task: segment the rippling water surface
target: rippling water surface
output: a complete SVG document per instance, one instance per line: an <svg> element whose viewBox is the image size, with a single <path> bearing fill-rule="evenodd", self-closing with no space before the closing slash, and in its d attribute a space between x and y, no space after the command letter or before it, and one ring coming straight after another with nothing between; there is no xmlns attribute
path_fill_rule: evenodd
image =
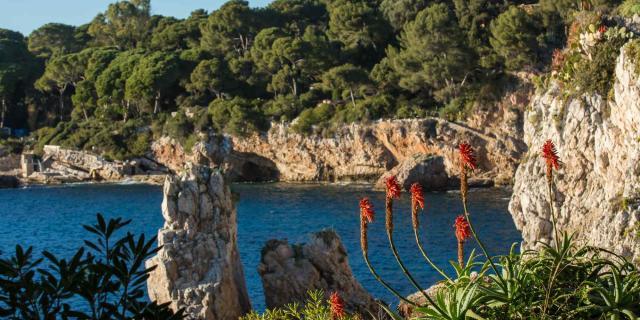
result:
<svg viewBox="0 0 640 320"><path fill-rule="evenodd" d="M274 238L287 239L291 242L305 242L308 233L326 228L334 228L341 237L347 249L351 266L357 279L375 296L390 302L394 299L369 273L360 253L359 236L358 199L363 196L369 196L378 212L378 219L370 228L370 258L379 273L403 293L408 294L416 291L402 276L387 246L383 218L384 194L371 191L368 186L313 185L279 184L252 184L234 185L232 189L239 194L238 211L239 247L253 308L260 310L265 309L261 282L256 270L260 260L260 250L266 241ZM22 189L0 190L0 252L12 252L16 243L34 246L36 251L48 250L60 255L71 255L87 235L80 225L93 223L97 212L113 217L119 216L133 219L129 231L154 236L163 223L160 208L162 193L160 187L143 185L71 185L56 187L38 187ZM478 232L492 254L507 253L512 243L522 240L507 210L509 192L499 189L474 190L470 194L470 209ZM427 249L435 262L451 271L448 261L456 258L456 242L452 229L453 219L462 212L457 193L426 193L427 212L421 216L421 227ZM424 262L413 241L407 194L403 194L403 199L397 203L395 223L397 230L395 234L398 249L408 267L425 287L440 279Z"/></svg>

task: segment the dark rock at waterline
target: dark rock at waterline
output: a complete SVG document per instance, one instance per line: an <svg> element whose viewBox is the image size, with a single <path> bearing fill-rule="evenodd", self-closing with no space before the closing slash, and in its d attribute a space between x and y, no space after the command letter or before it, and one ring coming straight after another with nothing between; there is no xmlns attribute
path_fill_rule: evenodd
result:
<svg viewBox="0 0 640 320"><path fill-rule="evenodd" d="M19 185L19 181L17 177L8 175L0 175L0 189L5 188L17 188Z"/></svg>

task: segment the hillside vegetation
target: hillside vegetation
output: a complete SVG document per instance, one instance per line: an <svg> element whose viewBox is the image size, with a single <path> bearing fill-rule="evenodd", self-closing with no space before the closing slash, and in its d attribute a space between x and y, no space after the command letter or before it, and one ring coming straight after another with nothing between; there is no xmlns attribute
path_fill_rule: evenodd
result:
<svg viewBox="0 0 640 320"><path fill-rule="evenodd" d="M196 10L186 19L151 15L150 0L131 0L113 3L90 22L77 27L54 23L43 25L26 37L17 32L0 29L0 127L25 128L32 132L35 149L53 143L69 147L96 150L112 158L126 158L144 154L151 140L161 135L169 135L187 144L195 142L198 132L210 130L240 135L267 129L271 121L295 121L293 128L300 133L327 131L339 124L383 118L402 118L438 115L452 119L462 119L478 105L490 103L501 97L507 84L517 82L515 74L522 71L542 74L550 70L554 49L564 47L577 11L606 14L616 10L631 16L640 6L637 1L597 0L586 1L564 0L518 1L468 0L276 0L264 8L251 8L246 1L231 0L214 11Z"/></svg>

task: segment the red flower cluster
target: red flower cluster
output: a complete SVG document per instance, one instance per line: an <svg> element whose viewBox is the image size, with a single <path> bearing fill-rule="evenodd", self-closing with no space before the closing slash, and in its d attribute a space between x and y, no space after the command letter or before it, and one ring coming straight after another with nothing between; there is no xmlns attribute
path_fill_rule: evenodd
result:
<svg viewBox="0 0 640 320"><path fill-rule="evenodd" d="M468 222L465 217L461 215L457 217L454 224L456 237L459 242L465 241L467 239L471 237L471 231L470 226Z"/></svg>
<svg viewBox="0 0 640 320"><path fill-rule="evenodd" d="M598 30L599 33L603 34L607 31L607 27L605 25L601 25Z"/></svg>
<svg viewBox="0 0 640 320"><path fill-rule="evenodd" d="M547 167L556 169L557 171L559 168L561 163L557 154L557 152L555 146L551 140L547 140L544 144L542 150L542 155L546 162L547 166Z"/></svg>
<svg viewBox="0 0 640 320"><path fill-rule="evenodd" d="M386 179L386 187L387 197L393 199L398 199L400 196L400 190L401 190L397 180L395 176L391 176Z"/></svg>
<svg viewBox="0 0 640 320"><path fill-rule="evenodd" d="M360 209L362 217L369 223L373 222L375 215L373 208L373 206L370 202L368 198L365 197L360 200Z"/></svg>
<svg viewBox="0 0 640 320"><path fill-rule="evenodd" d="M410 192L413 200L420 206L420 208L424 209L424 198L422 186L418 183L413 183L410 188Z"/></svg>
<svg viewBox="0 0 640 320"><path fill-rule="evenodd" d="M329 300L330 304L330 308L332 319L341 319L345 317L346 315L344 308L344 302L340 296L337 292L333 292L331 295Z"/></svg>
<svg viewBox="0 0 640 320"><path fill-rule="evenodd" d="M477 168L477 161L475 156L474 151L470 144L466 143L461 143L459 146L459 150L460 158L462 165L474 170Z"/></svg>

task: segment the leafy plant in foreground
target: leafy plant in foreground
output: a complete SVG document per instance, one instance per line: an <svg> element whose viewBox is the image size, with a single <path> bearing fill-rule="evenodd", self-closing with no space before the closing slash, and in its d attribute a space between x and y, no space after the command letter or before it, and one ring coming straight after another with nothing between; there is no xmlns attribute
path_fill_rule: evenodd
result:
<svg viewBox="0 0 640 320"><path fill-rule="evenodd" d="M606 250L589 246L578 246L572 235L558 231L554 202L554 172L560 169L562 164L554 144L550 140L545 142L542 149L549 200L549 214L552 225L553 239L550 244L542 243L539 251L528 250L518 254L515 243L507 256L490 256L474 228L467 205L468 181L469 170L478 168L472 147L465 143L459 145L461 187L460 191L464 214L456 219L455 227L458 244L458 262L450 261L456 272L455 278L448 275L429 258L418 234L418 209L424 207L422 188L417 184L411 187L412 207L412 222L418 247L425 259L446 280L427 290L423 290L404 265L393 244L393 200L401 195L395 176L387 179L386 216L386 228L391 249L402 272L413 285L421 291L427 302L423 304L409 300L401 295L378 275L368 259L367 226L374 221L373 205L366 198L361 200L361 244L365 261L376 279L401 300L413 306L413 317L419 319L637 319L640 314L640 270L622 257ZM474 251L464 264L464 239L474 237L486 261L478 262ZM402 318L383 305L384 310L394 319Z"/></svg>
<svg viewBox="0 0 640 320"><path fill-rule="evenodd" d="M154 247L155 239L146 240L144 234L137 237L129 233L119 238L114 237L131 221L119 218L106 221L102 215L98 213L96 224L83 226L87 231L94 235L95 239L83 241L86 247L82 247L69 259L60 258L47 251L42 252L42 258L35 258L32 246L25 249L18 244L12 257L0 257L0 318L12 319L183 319L183 311L174 313L167 304L159 304L147 301L145 286L150 272L156 267L146 268L143 263L160 249Z"/></svg>

